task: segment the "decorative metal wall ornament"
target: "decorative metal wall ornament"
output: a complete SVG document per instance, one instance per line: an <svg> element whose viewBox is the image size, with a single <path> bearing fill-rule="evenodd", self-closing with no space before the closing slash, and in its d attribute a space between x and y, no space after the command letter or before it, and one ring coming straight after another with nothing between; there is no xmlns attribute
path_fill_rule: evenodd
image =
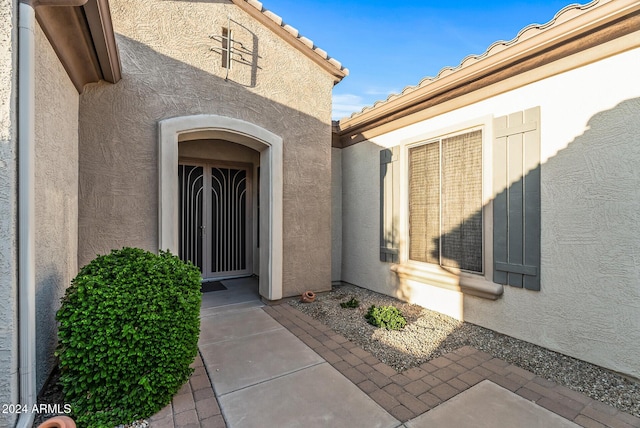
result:
<svg viewBox="0 0 640 428"><path fill-rule="evenodd" d="M233 62L238 62L250 66L253 64L251 60L246 59L243 55L251 55L254 53L241 42L234 39L233 34L234 32L231 27L232 21L229 15L228 18L227 27L223 27L221 35L210 35L209 38L220 42L220 47L214 47L210 48L210 52L215 52L221 55L222 63L222 67L226 69L225 80L229 80L229 72L232 66Z"/></svg>

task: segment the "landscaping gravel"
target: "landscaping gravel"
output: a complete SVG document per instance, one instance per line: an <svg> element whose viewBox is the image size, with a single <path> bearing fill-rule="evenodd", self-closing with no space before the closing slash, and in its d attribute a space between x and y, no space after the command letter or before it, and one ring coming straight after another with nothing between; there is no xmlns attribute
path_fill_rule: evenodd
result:
<svg viewBox="0 0 640 428"><path fill-rule="evenodd" d="M304 313L316 319L371 353L381 361L401 372L464 346L468 345L529 371L539 376L562 385L640 418L640 381L627 378L595 365L469 323L456 320L448 316L371 291L351 285L334 286L331 292L318 294L314 303L303 303L293 299L289 303ZM364 316L371 305L381 306L392 305L398 308L407 320L407 325L402 331L389 331L377 328L367 323ZM361 303L356 309L342 308L339 303L355 298Z"/></svg>

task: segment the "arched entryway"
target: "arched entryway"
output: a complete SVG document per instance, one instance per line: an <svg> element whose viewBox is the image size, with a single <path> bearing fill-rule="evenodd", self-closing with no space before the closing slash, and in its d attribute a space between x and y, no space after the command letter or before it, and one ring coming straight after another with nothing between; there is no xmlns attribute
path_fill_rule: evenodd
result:
<svg viewBox="0 0 640 428"><path fill-rule="evenodd" d="M178 166L179 160L178 143L182 141L211 139L224 140L249 147L260 153L261 176L260 185L261 203L259 209L260 226L259 239L261 243L259 252L260 264L260 294L270 300L282 299L282 252L283 157L282 138L254 124L237 119L215 115L195 115L166 119L159 122L159 248L178 253L178 225L179 211Z"/></svg>

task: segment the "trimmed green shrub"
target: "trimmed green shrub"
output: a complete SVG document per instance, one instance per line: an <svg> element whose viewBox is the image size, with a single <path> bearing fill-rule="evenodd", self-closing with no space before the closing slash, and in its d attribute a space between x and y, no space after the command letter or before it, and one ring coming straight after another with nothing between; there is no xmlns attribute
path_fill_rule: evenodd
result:
<svg viewBox="0 0 640 428"><path fill-rule="evenodd" d="M359 307L360 304L358 300L353 297L351 299L345 302L341 302L340 305L343 308L349 308L353 309Z"/></svg>
<svg viewBox="0 0 640 428"><path fill-rule="evenodd" d="M56 354L59 358L60 380L67 403L71 404L73 414L81 427L112 427L151 416L167 404L192 373L190 366L198 352L199 318L201 298L200 287L201 279L199 269L191 264L187 264L168 252L162 252L158 255L136 248L124 248L98 257L81 269L62 299L62 305L57 314L59 325L59 342Z"/></svg>
<svg viewBox="0 0 640 428"><path fill-rule="evenodd" d="M377 307L373 304L369 309L365 317L369 323L377 327L384 328L388 330L399 330L405 327L407 323L405 319L399 310L392 306L385 306Z"/></svg>

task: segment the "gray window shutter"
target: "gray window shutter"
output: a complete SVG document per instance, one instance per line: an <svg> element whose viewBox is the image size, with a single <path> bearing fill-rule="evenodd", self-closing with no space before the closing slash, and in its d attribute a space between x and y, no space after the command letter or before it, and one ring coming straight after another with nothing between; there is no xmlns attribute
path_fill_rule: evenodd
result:
<svg viewBox="0 0 640 428"><path fill-rule="evenodd" d="M494 239L493 243L494 271L494 282L532 290L540 290L540 108L536 107L528 110L494 119L493 172L493 188L494 192L493 215Z"/></svg>
<svg viewBox="0 0 640 428"><path fill-rule="evenodd" d="M398 263L398 232L399 194L399 146L388 149L384 149L380 151L380 260L385 262Z"/></svg>

